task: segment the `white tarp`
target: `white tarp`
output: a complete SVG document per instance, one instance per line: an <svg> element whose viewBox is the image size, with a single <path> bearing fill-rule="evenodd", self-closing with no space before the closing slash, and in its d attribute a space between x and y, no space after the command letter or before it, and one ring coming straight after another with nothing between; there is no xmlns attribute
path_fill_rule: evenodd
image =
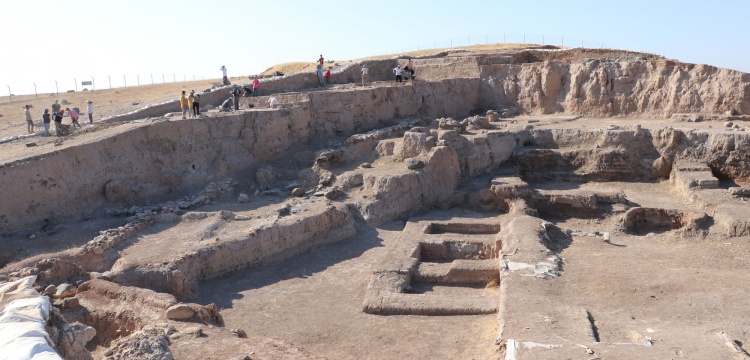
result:
<svg viewBox="0 0 750 360"><path fill-rule="evenodd" d="M16 281L0 284L0 335L0 360L62 360L60 356L54 351L52 342L44 326L49 319L50 305L48 298L40 295L32 287L37 277L31 276Z"/></svg>

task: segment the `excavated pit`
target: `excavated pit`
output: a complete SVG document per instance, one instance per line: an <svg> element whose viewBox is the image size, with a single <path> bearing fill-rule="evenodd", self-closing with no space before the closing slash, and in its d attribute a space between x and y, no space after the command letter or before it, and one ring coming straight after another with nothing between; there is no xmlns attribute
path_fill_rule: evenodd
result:
<svg viewBox="0 0 750 360"><path fill-rule="evenodd" d="M209 111L206 118L183 120L165 115L168 103L108 120L111 126L77 134L60 144L17 150L21 142L0 144L12 150L0 166L0 185L8 194L0 204L0 282L34 276L38 292L53 297L63 322L79 322L97 330L82 358L169 356L180 359L251 357L297 359L324 358L489 358L502 359L728 357L727 339L746 343L748 264L743 254L749 253L750 135L745 130L750 107L748 74L701 65L683 64L652 55L619 51L581 49L524 51L493 54L450 53L415 60L421 79L400 86L375 75L373 86L357 87L354 66L334 73L334 86L318 89L309 73L265 81L264 85L284 106L268 110L267 97L242 99L241 104L256 107L229 114ZM384 73L402 59L368 61L372 74ZM63 283L78 285L73 295L58 296L48 290Z"/></svg>

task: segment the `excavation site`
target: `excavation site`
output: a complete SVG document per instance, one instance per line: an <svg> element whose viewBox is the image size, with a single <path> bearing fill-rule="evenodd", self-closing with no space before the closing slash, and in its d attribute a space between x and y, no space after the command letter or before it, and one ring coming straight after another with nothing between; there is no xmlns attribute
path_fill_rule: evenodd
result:
<svg viewBox="0 0 750 360"><path fill-rule="evenodd" d="M315 73L300 73L261 79L262 97L241 97L239 111L208 110L203 117L182 119L177 100L153 104L86 125L63 137L19 137L0 143L0 345L22 352L30 345L49 359L750 359L750 151L750 74L671 60L658 55L620 50L540 47L484 51L453 50L425 56L367 60L337 67L331 74L331 85L319 85ZM233 89L227 85L202 94L202 103L217 108ZM395 83L391 70L412 60L416 77ZM370 82L362 85L362 65L369 66Z"/></svg>

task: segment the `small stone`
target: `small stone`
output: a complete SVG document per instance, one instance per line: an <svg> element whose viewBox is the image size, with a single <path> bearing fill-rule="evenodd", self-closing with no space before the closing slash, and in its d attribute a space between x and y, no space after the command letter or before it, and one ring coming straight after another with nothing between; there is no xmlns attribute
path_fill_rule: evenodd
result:
<svg viewBox="0 0 750 360"><path fill-rule="evenodd" d="M175 340L177 340L181 338L181 335L177 333L176 333L169 335L170 339Z"/></svg>
<svg viewBox="0 0 750 360"><path fill-rule="evenodd" d="M76 297L71 297L63 299L62 304L62 308L67 309L72 309L78 307L80 304L79 299Z"/></svg>
<svg viewBox="0 0 750 360"><path fill-rule="evenodd" d="M249 220L250 218L249 216L243 215L236 215L234 218L234 220L240 221L245 220Z"/></svg>
<svg viewBox="0 0 750 360"><path fill-rule="evenodd" d="M238 329L231 329L230 332L231 332L237 336L239 338L247 338L247 334L244 330Z"/></svg>
<svg viewBox="0 0 750 360"><path fill-rule="evenodd" d="M97 255L101 255L104 251L101 246L95 246L94 248L93 246L92 252Z"/></svg>
<svg viewBox="0 0 750 360"><path fill-rule="evenodd" d="M305 192L300 188L297 187L292 190L292 195L299 197L303 196Z"/></svg>
<svg viewBox="0 0 750 360"><path fill-rule="evenodd" d="M728 122L725 122L724 126L728 128L729 128L733 127L734 123L730 121L726 121Z"/></svg>
<svg viewBox="0 0 750 360"><path fill-rule="evenodd" d="M188 327L190 328L183 329L182 332L183 334L196 338L202 337L203 333L201 327Z"/></svg>
<svg viewBox="0 0 750 360"><path fill-rule="evenodd" d="M178 304L172 306L167 309L166 315L168 319L175 320L184 320L192 318L195 314L195 310L188 305L184 304Z"/></svg>
<svg viewBox="0 0 750 360"><path fill-rule="evenodd" d="M372 165L373 164L365 162L367 163L362 163L360 166L360 167L365 168L372 168Z"/></svg>
<svg viewBox="0 0 750 360"><path fill-rule="evenodd" d="M339 190L336 188L334 188L328 191L323 195L328 199L331 200L335 199L339 194Z"/></svg>
<svg viewBox="0 0 750 360"><path fill-rule="evenodd" d="M406 160L406 164L408 169L413 170L419 169L424 167L426 165L423 161L412 158L410 158Z"/></svg>
<svg viewBox="0 0 750 360"><path fill-rule="evenodd" d="M276 210L279 216L285 216L290 214L291 206L288 204L286 204L280 207Z"/></svg>
<svg viewBox="0 0 750 360"><path fill-rule="evenodd" d="M55 285L49 285L44 289L44 293L45 292L53 294L56 292L57 288Z"/></svg>
<svg viewBox="0 0 750 360"><path fill-rule="evenodd" d="M33 239L32 240L36 238L37 237L36 234L31 234L29 237L29 239Z"/></svg>
<svg viewBox="0 0 750 360"><path fill-rule="evenodd" d="M246 203L250 201L250 200L248 195L244 193L240 193L237 201L239 202L237 203Z"/></svg>
<svg viewBox="0 0 750 360"><path fill-rule="evenodd" d="M64 283L57 287L54 297L58 299L63 299L69 297L71 297L75 295L77 291L77 288L73 285L66 283Z"/></svg>

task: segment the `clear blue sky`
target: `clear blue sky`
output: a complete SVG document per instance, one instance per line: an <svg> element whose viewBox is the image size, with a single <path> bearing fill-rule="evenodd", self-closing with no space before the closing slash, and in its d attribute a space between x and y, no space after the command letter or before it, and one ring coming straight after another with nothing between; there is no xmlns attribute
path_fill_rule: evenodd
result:
<svg viewBox="0 0 750 360"><path fill-rule="evenodd" d="M730 0L633 0L629 1L585 0L404 1L386 0L370 1L348 0L222 0L204 1L140 0L118 1L86 0L0 0L2 59L0 63L0 95L7 96L7 84L15 94L32 93L36 82L38 92L54 92L56 79L61 92L74 88L74 82L95 78L97 88L109 87L107 75L111 76L113 88L122 86L124 74L128 85L135 85L139 74L141 83L161 82L163 73L167 81L184 79L220 77L219 66L226 65L231 76L259 73L274 64L297 61L315 61L321 53L328 59L350 59L386 53L491 42L519 42L542 43L573 46L606 47L651 52L686 62L701 63L750 72L750 49L747 45L746 17L750 12L750 1Z"/></svg>

